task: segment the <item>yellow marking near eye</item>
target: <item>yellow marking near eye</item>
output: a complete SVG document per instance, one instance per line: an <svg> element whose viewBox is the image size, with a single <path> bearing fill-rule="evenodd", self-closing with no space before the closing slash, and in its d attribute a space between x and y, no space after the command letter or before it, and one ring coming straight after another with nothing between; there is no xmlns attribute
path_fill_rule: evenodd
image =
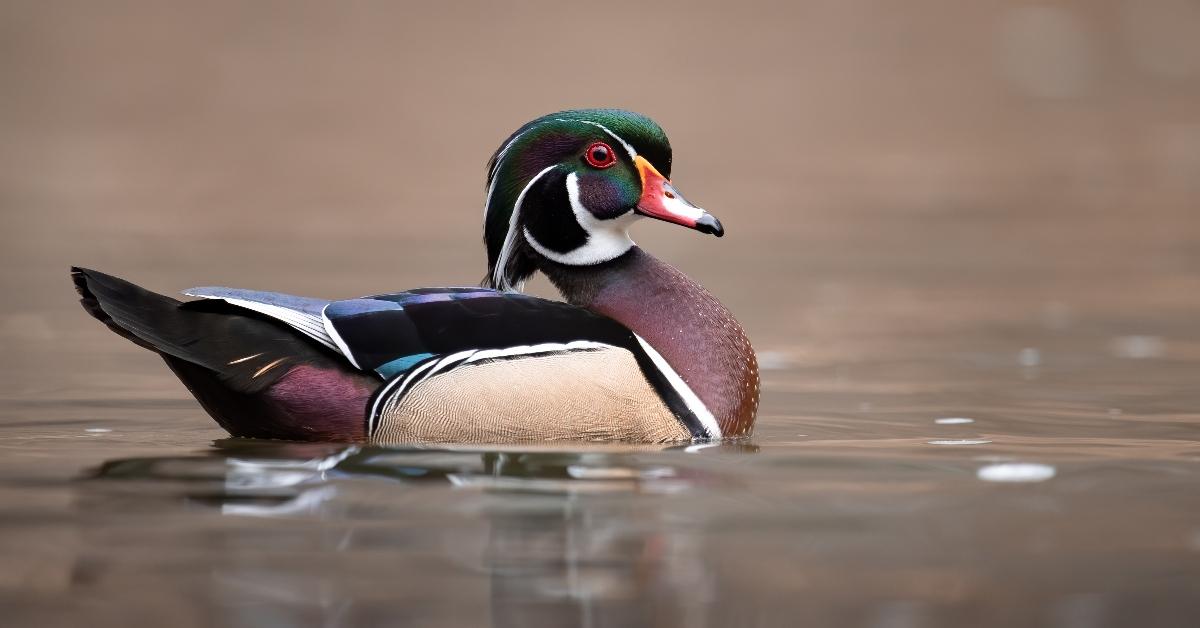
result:
<svg viewBox="0 0 1200 628"><path fill-rule="evenodd" d="M228 365L232 365L240 363L257 357L263 355L263 352L247 356L237 359L231 361L226 364Z"/></svg>
<svg viewBox="0 0 1200 628"><path fill-rule="evenodd" d="M252 379L256 378L280 363L286 359L285 357L281 357L259 369L259 370L252 375Z"/></svg>

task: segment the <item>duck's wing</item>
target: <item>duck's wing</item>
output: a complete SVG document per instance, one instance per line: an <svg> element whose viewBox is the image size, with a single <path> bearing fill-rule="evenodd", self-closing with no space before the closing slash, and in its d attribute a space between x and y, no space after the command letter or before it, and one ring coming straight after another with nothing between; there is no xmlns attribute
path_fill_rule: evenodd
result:
<svg viewBox="0 0 1200 628"><path fill-rule="evenodd" d="M275 318L331 349L359 370L373 372L388 382L375 397L398 395L425 380L470 365L499 360L517 360L528 357L616 348L631 352L644 377L677 416L698 436L719 434L711 415L682 379L651 346L619 322L577 306L518 293L502 292L486 288L428 288L336 301L327 301L274 293L218 288L196 288L184 292L190 296L221 300Z"/></svg>
<svg viewBox="0 0 1200 628"><path fill-rule="evenodd" d="M428 288L335 301L270 292L218 287L200 287L183 291L186 296L218 300L274 318L341 355L356 368L390 378L405 371L421 359L468 350L496 350L541 345L563 345L583 340L632 348L639 344L631 331L611 319L568 304L525 295L480 288Z"/></svg>
<svg viewBox="0 0 1200 628"><path fill-rule="evenodd" d="M327 329L342 352L363 370L374 370L387 379L407 370L418 360L437 355L443 356L464 351L507 350L543 345L565 345L575 342L586 341L630 348L638 346L635 335L627 328L611 319L573 305L520 294L481 289L443 289L420 290L333 302L322 311Z"/></svg>

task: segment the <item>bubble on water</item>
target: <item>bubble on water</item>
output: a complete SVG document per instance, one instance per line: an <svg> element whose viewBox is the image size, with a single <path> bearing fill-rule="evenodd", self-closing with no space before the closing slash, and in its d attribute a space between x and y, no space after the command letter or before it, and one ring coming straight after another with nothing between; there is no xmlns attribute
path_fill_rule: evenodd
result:
<svg viewBox="0 0 1200 628"><path fill-rule="evenodd" d="M1027 347L1022 349L1018 353L1017 360L1020 365L1024 367L1035 367L1041 365L1041 353L1037 348Z"/></svg>
<svg viewBox="0 0 1200 628"><path fill-rule="evenodd" d="M935 440L927 441L927 444L934 445L948 445L952 446L957 445L974 445L989 444L993 441L980 439L948 439L944 440Z"/></svg>
<svg viewBox="0 0 1200 628"><path fill-rule="evenodd" d="M984 466L978 469L977 474L978 479L990 482L1006 482L1010 483L1031 482L1041 482L1055 477L1056 471L1055 467L1049 465L1037 463L1001 463Z"/></svg>
<svg viewBox="0 0 1200 628"><path fill-rule="evenodd" d="M953 425L974 423L974 419L962 417L946 417L944 418L938 418L933 421L937 424L944 425Z"/></svg>
<svg viewBox="0 0 1200 628"><path fill-rule="evenodd" d="M1161 337L1148 335L1130 335L1115 337L1110 344L1110 351L1118 357L1132 359L1147 359L1161 357L1165 352L1165 343Z"/></svg>

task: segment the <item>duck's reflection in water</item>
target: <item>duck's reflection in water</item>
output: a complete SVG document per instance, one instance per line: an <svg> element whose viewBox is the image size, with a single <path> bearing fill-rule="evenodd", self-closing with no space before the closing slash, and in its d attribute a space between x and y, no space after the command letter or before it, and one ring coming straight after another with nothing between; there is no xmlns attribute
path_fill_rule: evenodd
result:
<svg viewBox="0 0 1200 628"><path fill-rule="evenodd" d="M690 495L718 483L697 464L678 464L682 456L604 446L572 451L409 449L297 444L268 444L230 440L205 455L114 460L103 465L87 485L93 505L112 504L112 490L125 498L156 500L162 508L199 507L243 520L277 517L282 537L298 522L325 522L319 534L304 533L308 560L323 562L324 568L296 567L295 560L257 559L210 565L212 590L204 596L231 612L227 623L240 625L288 618L329 626L419 616L423 625L490 623L495 626L552 626L704 625L693 616L716 591L700 561L705 549L698 530L672 518L660 505L663 499L701 499ZM203 542L242 546L263 534L261 526L221 525ZM756 451L751 445L726 444L689 449L706 454ZM164 488L145 491L146 480Z"/></svg>

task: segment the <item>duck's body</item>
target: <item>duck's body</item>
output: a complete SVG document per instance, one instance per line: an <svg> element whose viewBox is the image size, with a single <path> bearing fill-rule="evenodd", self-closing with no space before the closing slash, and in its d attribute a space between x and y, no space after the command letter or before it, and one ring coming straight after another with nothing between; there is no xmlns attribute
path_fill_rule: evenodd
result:
<svg viewBox="0 0 1200 628"><path fill-rule="evenodd" d="M666 442L746 435L752 427L758 399L758 374L753 352L740 326L714 296L673 268L634 246L624 232L635 211L721 235L720 223L684 200L634 146L671 161L662 131L642 116L607 109L554 113L525 126L506 141L489 166L487 237L490 267L488 283L499 288L432 288L340 301L222 288L198 288L184 292L200 300L182 303L96 271L72 269L85 309L118 333L162 356L208 412L234 436L311 440L364 440L378 442L522 442L552 440L608 440ZM544 271L569 303L541 299L511 291L535 270ZM628 159L619 159L618 151L597 137L620 143ZM630 175L640 179L640 189L628 191Z"/></svg>

